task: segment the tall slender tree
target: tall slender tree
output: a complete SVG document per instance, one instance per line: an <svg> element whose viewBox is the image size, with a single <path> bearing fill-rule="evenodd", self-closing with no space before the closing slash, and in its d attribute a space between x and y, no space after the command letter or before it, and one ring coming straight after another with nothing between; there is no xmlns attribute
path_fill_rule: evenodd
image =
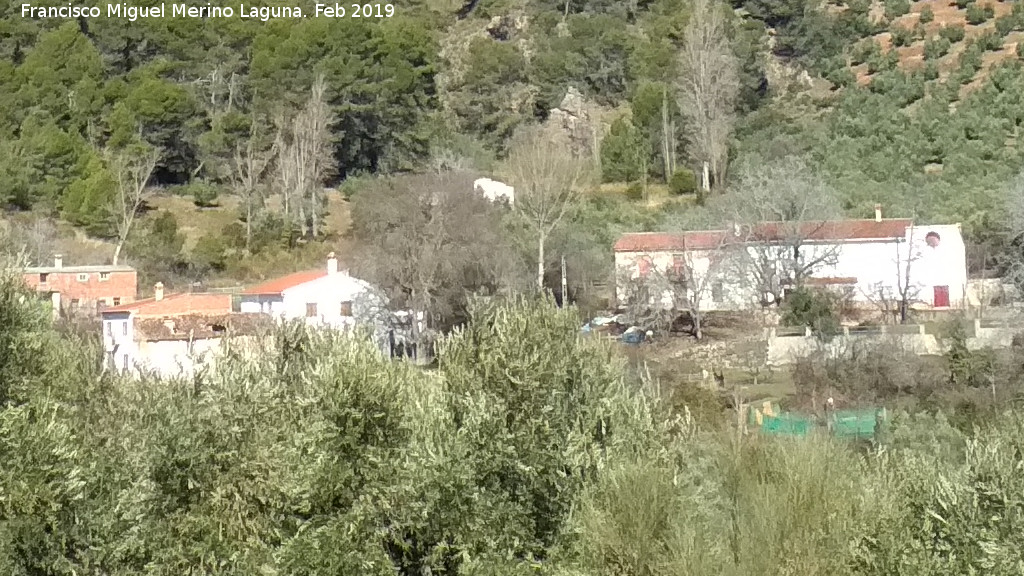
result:
<svg viewBox="0 0 1024 576"><path fill-rule="evenodd" d="M712 186L721 186L725 179L728 155L728 145L736 120L735 108L739 90L738 71L739 67L728 38L723 6L715 0L695 0L689 22L685 30L683 45L679 59L681 73L677 84L680 109L687 121L690 143L689 149L694 161L701 167L702 185L706 192Z"/></svg>
<svg viewBox="0 0 1024 576"><path fill-rule="evenodd" d="M590 160L574 153L568 137L556 128L537 126L523 129L514 136L504 170L509 183L515 188L515 208L537 236L537 288L542 291L545 268L545 246L552 233L567 220L576 209L581 198L580 187L589 175Z"/></svg>

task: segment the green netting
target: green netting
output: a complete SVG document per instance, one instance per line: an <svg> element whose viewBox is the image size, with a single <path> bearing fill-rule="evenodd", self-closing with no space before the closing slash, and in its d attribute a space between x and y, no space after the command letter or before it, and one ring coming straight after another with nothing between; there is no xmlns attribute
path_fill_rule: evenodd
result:
<svg viewBox="0 0 1024 576"><path fill-rule="evenodd" d="M875 436L878 423L884 416L884 412L879 410L862 410L858 411L839 411L832 418L832 432L835 436L843 438L871 438Z"/></svg>
<svg viewBox="0 0 1024 576"><path fill-rule="evenodd" d="M875 436L880 422L885 420L885 410L872 410L844 411L836 412L832 417L830 423L831 432L835 437L850 439L856 438L863 439L870 439ZM760 429L762 434L780 436L805 436L815 429L815 421L813 417L797 414L786 413L775 416L763 416Z"/></svg>
<svg viewBox="0 0 1024 576"><path fill-rule="evenodd" d="M807 417L791 414L784 414L777 416L764 416L762 420L761 432L770 435L795 436L804 436L808 434L813 427L813 420Z"/></svg>

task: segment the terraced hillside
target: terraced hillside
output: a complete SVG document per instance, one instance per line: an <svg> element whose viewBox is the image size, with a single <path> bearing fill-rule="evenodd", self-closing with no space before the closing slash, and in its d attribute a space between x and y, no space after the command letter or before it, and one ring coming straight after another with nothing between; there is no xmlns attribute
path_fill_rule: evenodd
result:
<svg viewBox="0 0 1024 576"><path fill-rule="evenodd" d="M1018 48L1024 39L1024 4L990 1L976 2L924 0L909 5L909 11L903 14L897 2L873 5L869 17L876 26L884 26L888 20L887 29L864 40L854 47L850 63L856 82L861 85L869 85L880 73L894 66L903 71L921 73L929 80L955 80L962 85L961 96L979 87L994 65L1020 58Z"/></svg>

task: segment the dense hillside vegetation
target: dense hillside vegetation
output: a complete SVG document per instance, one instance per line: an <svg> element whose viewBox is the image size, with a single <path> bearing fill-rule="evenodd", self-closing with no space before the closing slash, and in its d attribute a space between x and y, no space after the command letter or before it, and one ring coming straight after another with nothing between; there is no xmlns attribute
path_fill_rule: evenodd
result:
<svg viewBox="0 0 1024 576"><path fill-rule="evenodd" d="M736 436L713 406L694 413L625 366L604 343L580 338L576 313L541 300L476 307L467 326L443 342L438 369L429 372L381 357L369 342L337 333L287 325L253 356L236 346L218 366L187 381L125 381L99 370L94 342L54 332L43 306L23 293L17 278L3 277L0 288L0 571L11 576L104 574L209 575L293 574L646 576L747 574L762 571L795 576L869 576L951 574L1019 575L1022 558L1022 421L1003 398L984 411L896 417L892 427L870 447L815 436L799 440ZM857 368L866 381L882 375L906 378L892 387L871 385L871 393L932 395L940 381L896 357ZM958 379L967 365L951 358L950 394L988 396L988 383ZM999 393L1018 394L1022 356L1018 348L998 380ZM692 390L686 404L700 408Z"/></svg>
<svg viewBox="0 0 1024 576"><path fill-rule="evenodd" d="M565 123L590 148L606 182L668 183L674 192L691 193L700 179L703 124L686 111L686 34L695 5L687 0L605 1L481 0L464 4L439 0L404 3L391 18L171 19L25 19L13 4L0 9L0 201L10 210L59 219L78 228L76 234L124 246L124 256L154 277L175 272L194 279L225 271L238 278L273 273L276 252L346 232L347 209L333 192L324 197L279 164L299 146L300 134L319 134L314 181L340 186L345 197L358 192L370 176L458 167L490 172L503 157L517 128L541 122ZM1021 165L1022 69L1017 55L1024 22L1021 2L809 2L805 0L734 0L733 5L710 5L724 16L721 32L735 63L734 119L721 146L732 166L798 154L837 187L850 214L866 215L877 201L888 213L964 223L973 240L1000 238L1005 220L1002 191ZM141 199L138 222L117 222L132 207L118 198L125 179L149 150L159 155L147 181L164 191ZM725 156L712 175L717 192L729 193ZM647 229L663 211L624 223L626 228ZM173 193L192 199L196 208L171 210ZM170 261L149 271L155 252L165 253Z"/></svg>

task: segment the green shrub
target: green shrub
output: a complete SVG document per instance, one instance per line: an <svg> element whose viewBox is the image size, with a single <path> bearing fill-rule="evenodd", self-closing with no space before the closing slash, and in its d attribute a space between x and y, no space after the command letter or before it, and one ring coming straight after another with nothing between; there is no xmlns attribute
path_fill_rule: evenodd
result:
<svg viewBox="0 0 1024 576"><path fill-rule="evenodd" d="M959 42L963 40L965 36L965 31L963 25L955 25L951 26L943 26L938 33L943 38L952 42Z"/></svg>
<svg viewBox="0 0 1024 576"><path fill-rule="evenodd" d="M942 37L935 37L925 40L923 52L926 61L938 59L947 54L951 46L950 40Z"/></svg>
<svg viewBox="0 0 1024 576"><path fill-rule="evenodd" d="M1003 47L1003 40L1002 36L995 32L990 30L976 38L976 42L981 49L989 51L1001 51Z"/></svg>
<svg viewBox="0 0 1024 576"><path fill-rule="evenodd" d="M966 19L969 25L978 25L985 22L990 17L986 10L976 3L972 3L966 7Z"/></svg>
<svg viewBox="0 0 1024 576"><path fill-rule="evenodd" d="M867 62L868 72L872 74L879 72L891 70L895 69L899 60L898 55L895 51L891 50L885 53L880 52L872 56Z"/></svg>
<svg viewBox="0 0 1024 576"><path fill-rule="evenodd" d="M911 5L909 0L886 0L884 5L885 7L885 17L891 20L909 13Z"/></svg>
<svg viewBox="0 0 1024 576"><path fill-rule="evenodd" d="M819 335L827 338L836 334L840 331L840 319L838 313L839 304L835 295L823 290L816 290L805 288L798 288L788 293L783 301L781 323L786 326L801 326L810 328Z"/></svg>
<svg viewBox="0 0 1024 576"><path fill-rule="evenodd" d="M640 132L627 117L620 117L613 122L608 133L602 141L600 146L601 166L602 178L604 182L627 182L641 178L642 158L647 152L643 138Z"/></svg>
<svg viewBox="0 0 1024 576"><path fill-rule="evenodd" d="M827 80L836 86L841 87L845 87L853 85L856 80L856 76L850 68L846 67L842 67L834 70L827 76Z"/></svg>
<svg viewBox="0 0 1024 576"><path fill-rule="evenodd" d="M218 232L211 232L200 237L191 251L190 260L192 267L200 271L222 271L226 268L228 245L226 239Z"/></svg>
<svg viewBox="0 0 1024 576"><path fill-rule="evenodd" d="M681 195L692 194L696 192L697 186L696 176L693 171L686 169L680 169L673 174L668 184L669 190L672 195Z"/></svg>
<svg viewBox="0 0 1024 576"><path fill-rule="evenodd" d="M926 5L922 9L919 15L919 22L925 24L932 22L934 19L934 13L930 6Z"/></svg>
<svg viewBox="0 0 1024 576"><path fill-rule="evenodd" d="M937 64L934 62L927 62L922 70L922 74L923 78L927 81L932 81L938 79L939 75L939 70Z"/></svg>
<svg viewBox="0 0 1024 576"><path fill-rule="evenodd" d="M958 8L962 9L966 8L971 4L972 4L974 0L955 0L955 3Z"/></svg>
<svg viewBox="0 0 1024 576"><path fill-rule="evenodd" d="M204 180L197 180L183 187L182 193L192 197L194 205L201 208L212 207L217 205L216 201L219 195L219 188L214 184Z"/></svg>
<svg viewBox="0 0 1024 576"><path fill-rule="evenodd" d="M1017 46L1016 47L1016 53L1018 57L1019 58L1024 59L1024 42L1018 42Z"/></svg>
<svg viewBox="0 0 1024 576"><path fill-rule="evenodd" d="M1017 18L1013 16L1003 16L995 19L995 30L1000 37L1004 37L1016 27Z"/></svg>
<svg viewBox="0 0 1024 576"><path fill-rule="evenodd" d="M914 32L908 28L900 26L896 26L891 29L891 35L893 46L901 47L910 45L913 41Z"/></svg>
<svg viewBox="0 0 1024 576"><path fill-rule="evenodd" d="M625 194L628 199L633 200L643 200L643 184L639 182L633 182L627 187Z"/></svg>
<svg viewBox="0 0 1024 576"><path fill-rule="evenodd" d="M860 43L855 46L851 54L851 65L858 65L866 62L876 55L881 55L881 48L879 44L873 40L871 40Z"/></svg>

